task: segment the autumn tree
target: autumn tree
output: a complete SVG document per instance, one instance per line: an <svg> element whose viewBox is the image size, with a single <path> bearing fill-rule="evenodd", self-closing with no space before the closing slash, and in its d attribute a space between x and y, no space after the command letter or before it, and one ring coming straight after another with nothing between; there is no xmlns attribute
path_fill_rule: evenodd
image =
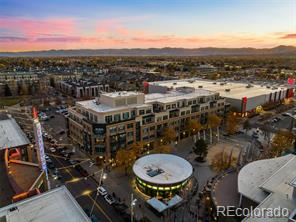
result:
<svg viewBox="0 0 296 222"><path fill-rule="evenodd" d="M216 154L212 160L211 165L214 170L219 173L231 167L232 166L234 166L236 162L236 158L232 156L232 150L229 154L223 150L223 151L220 152Z"/></svg>
<svg viewBox="0 0 296 222"><path fill-rule="evenodd" d="M129 149L119 149L116 154L116 158L115 158L117 166L122 167L124 167L125 173L126 175L129 169L131 168L135 161L137 157L136 154L135 150Z"/></svg>
<svg viewBox="0 0 296 222"><path fill-rule="evenodd" d="M210 131L210 143L212 143L213 138L212 134L212 130L213 128L217 129L217 134L219 139L219 127L221 123L221 118L219 117L215 114L211 114L208 116L207 127Z"/></svg>
<svg viewBox="0 0 296 222"><path fill-rule="evenodd" d="M175 140L176 138L176 131L172 128L167 128L164 130L163 137L163 142L164 144L168 144Z"/></svg>
<svg viewBox="0 0 296 222"><path fill-rule="evenodd" d="M294 147L294 144L293 144L295 137L292 133L286 130L282 130L275 134L272 140L271 145L270 156L272 157L276 157L281 155L282 153L290 148Z"/></svg>
<svg viewBox="0 0 296 222"><path fill-rule="evenodd" d="M235 133L237 131L238 127L238 120L237 116L233 113L232 112L228 114L226 122L226 129L227 133L231 135Z"/></svg>
<svg viewBox="0 0 296 222"><path fill-rule="evenodd" d="M186 130L190 136L194 135L194 141L196 141L196 137L195 139L196 134L198 134L198 138L200 138L200 131L202 128L202 126L199 121L192 119L188 121L186 125Z"/></svg>
<svg viewBox="0 0 296 222"><path fill-rule="evenodd" d="M157 144L152 151L154 153L164 153L168 154L171 153L172 149L171 146L163 144Z"/></svg>

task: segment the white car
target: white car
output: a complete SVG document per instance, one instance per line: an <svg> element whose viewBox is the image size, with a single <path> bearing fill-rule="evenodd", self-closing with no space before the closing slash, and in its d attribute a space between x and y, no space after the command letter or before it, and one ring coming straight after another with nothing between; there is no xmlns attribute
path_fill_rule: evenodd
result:
<svg viewBox="0 0 296 222"><path fill-rule="evenodd" d="M56 151L56 149L52 147L50 147L49 150L53 153L57 152Z"/></svg>
<svg viewBox="0 0 296 222"><path fill-rule="evenodd" d="M115 201L113 197L110 195L108 194L104 196L104 198L107 202L108 203L111 205L114 203L115 203Z"/></svg>
<svg viewBox="0 0 296 222"><path fill-rule="evenodd" d="M97 188L97 192L101 195L103 196L107 194L107 192L105 188L101 186Z"/></svg>

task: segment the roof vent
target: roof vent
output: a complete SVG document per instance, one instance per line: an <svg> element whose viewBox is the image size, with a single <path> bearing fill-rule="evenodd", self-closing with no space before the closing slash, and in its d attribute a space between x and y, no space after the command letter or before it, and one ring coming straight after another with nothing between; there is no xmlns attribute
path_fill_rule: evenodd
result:
<svg viewBox="0 0 296 222"><path fill-rule="evenodd" d="M224 90L227 92L230 92L230 89L228 88Z"/></svg>
<svg viewBox="0 0 296 222"><path fill-rule="evenodd" d="M201 85L199 85L198 88L203 88L203 86Z"/></svg>

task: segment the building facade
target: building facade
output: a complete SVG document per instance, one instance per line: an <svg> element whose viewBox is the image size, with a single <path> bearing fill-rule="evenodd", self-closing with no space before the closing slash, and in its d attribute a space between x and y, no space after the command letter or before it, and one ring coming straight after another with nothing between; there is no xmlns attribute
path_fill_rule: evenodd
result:
<svg viewBox="0 0 296 222"><path fill-rule="evenodd" d="M183 88L164 93L145 94L138 92L128 92L124 91L120 92L104 93L94 100L89 100L77 102L75 106L69 109L69 118L68 122L69 128L69 137L83 150L93 156L102 158L106 157L110 159L114 158L118 149L127 147L136 142L141 142L149 147L153 147L154 141L162 136L165 128L174 128L176 132L176 141L188 136L186 130L186 122L191 119L195 119L201 122L201 124L206 124L208 115L214 113L220 115L224 115L225 109L225 99L220 97L218 93L208 91L201 89Z"/></svg>
<svg viewBox="0 0 296 222"><path fill-rule="evenodd" d="M252 83L238 82L222 80L218 80L188 79L184 79L180 80L173 80L153 82L146 83L144 87L144 91L151 93L159 92L164 93L169 90L176 88L185 87L191 87L197 89L204 89L219 93L223 97L225 98L227 103L229 103L232 108L235 108L239 114L243 115L247 115L256 111L256 108L270 103L274 103L279 102L287 98L294 97L294 85L283 85L267 83Z"/></svg>
<svg viewBox="0 0 296 222"><path fill-rule="evenodd" d="M109 85L107 84L100 84L96 82L89 80L65 80L57 82L56 86L59 91L67 95L71 96L75 98L92 98L96 97L102 92L108 92L109 90Z"/></svg>

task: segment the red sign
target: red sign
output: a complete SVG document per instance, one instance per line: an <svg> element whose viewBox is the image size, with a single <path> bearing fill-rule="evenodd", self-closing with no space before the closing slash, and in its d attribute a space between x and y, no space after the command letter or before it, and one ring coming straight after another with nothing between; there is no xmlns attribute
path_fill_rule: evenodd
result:
<svg viewBox="0 0 296 222"><path fill-rule="evenodd" d="M295 84L295 79L293 78L288 78L288 79L287 83L292 85Z"/></svg>

